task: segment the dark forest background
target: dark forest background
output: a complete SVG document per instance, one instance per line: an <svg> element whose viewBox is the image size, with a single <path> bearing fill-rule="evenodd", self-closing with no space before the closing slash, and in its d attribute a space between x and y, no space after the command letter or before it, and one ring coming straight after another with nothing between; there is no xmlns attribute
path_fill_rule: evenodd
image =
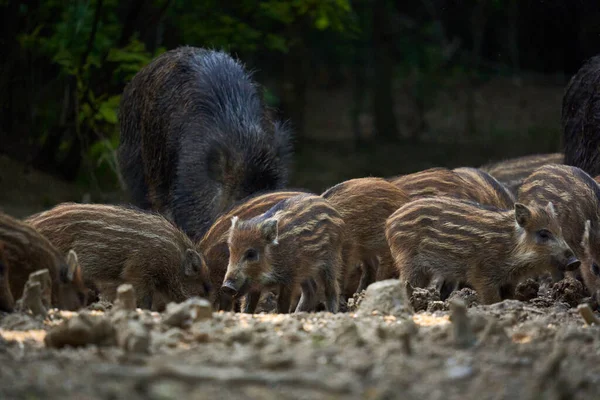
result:
<svg viewBox="0 0 600 400"><path fill-rule="evenodd" d="M184 44L225 49L245 62L265 88L265 97L294 128L296 153L292 185L319 190L345 178L369 175L392 175L436 165L473 165L510 156L560 150L560 101L565 83L584 61L600 51L600 2L593 0L397 0L293 0L289 1L155 0L112 0L0 1L1 22L0 93L0 151L6 160L95 192L119 191L120 185L115 156L118 143L117 111L122 90L135 73L161 52Z"/></svg>

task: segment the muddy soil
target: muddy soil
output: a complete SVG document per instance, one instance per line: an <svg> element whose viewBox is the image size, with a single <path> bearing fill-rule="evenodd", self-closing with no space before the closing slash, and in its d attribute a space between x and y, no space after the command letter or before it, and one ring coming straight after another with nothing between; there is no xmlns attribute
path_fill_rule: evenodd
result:
<svg viewBox="0 0 600 400"><path fill-rule="evenodd" d="M181 398L340 399L592 399L600 394L600 326L587 324L571 302L574 297L595 307L577 283L539 284L537 294L526 301L508 300L493 305L479 306L475 293L468 288L454 294L445 303L432 291L415 289L409 299L397 281L383 281L375 284L348 302L348 312L333 314L325 312L283 315L269 312L254 315L212 312L205 301L193 299L160 313L138 310L127 311L117 306L97 303L78 313L52 310L44 320L24 313L2 314L0 321L0 399L162 399ZM519 291L531 295L532 282L527 282Z"/></svg>

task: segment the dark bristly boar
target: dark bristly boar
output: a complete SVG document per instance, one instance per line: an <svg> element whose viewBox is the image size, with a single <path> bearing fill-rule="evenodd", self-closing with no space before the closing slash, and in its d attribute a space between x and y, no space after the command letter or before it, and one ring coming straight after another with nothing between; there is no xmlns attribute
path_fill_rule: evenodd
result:
<svg viewBox="0 0 600 400"><path fill-rule="evenodd" d="M516 196L518 190L522 183L532 172L538 168L548 164L564 164L564 153L550 153L548 154L538 154L509 159L485 165L479 168L486 172L503 184Z"/></svg>
<svg viewBox="0 0 600 400"><path fill-rule="evenodd" d="M287 182L289 161L291 157L290 133L283 124L273 120L262 99L262 92L241 63L223 52L190 47L180 47L161 55L137 73L124 90L119 113L121 138L118 157L120 168L134 204L141 208L160 212L172 220L194 240L199 240L217 216L237 201L255 193L283 188Z"/></svg>
<svg viewBox="0 0 600 400"><path fill-rule="evenodd" d="M600 93L597 83L600 78L600 56L595 56L586 61L569 82L565 90L562 103L561 126L562 124L565 160L565 164L577 167L581 169L592 176L600 175Z"/></svg>
<svg viewBox="0 0 600 400"><path fill-rule="evenodd" d="M262 290L269 287L278 287L279 291L277 305L278 313L289 313L293 291L301 286L302 294L295 311L313 311L318 302L314 281L321 283L324 292L326 309L331 312L337 312L339 299L339 276L342 265L342 249L344 237L344 221L338 212L322 197L308 194L302 194L280 202L263 214L248 220L239 220L236 215L232 218L228 241L230 257L222 290L238 296L247 295L244 310L250 313L254 312Z"/></svg>
<svg viewBox="0 0 600 400"><path fill-rule="evenodd" d="M231 225L231 219L235 216L242 220L250 219L264 213L275 205L283 200L302 194L304 192L298 191L291 191L281 190L252 196L240 202L234 206L227 212L220 216L207 232L198 245L199 252L203 255L209 270L212 287L214 288L212 299L214 307L223 310L230 311L230 303L232 299L226 298L222 298L220 288L226 273L229 257L228 238ZM221 305L221 300L225 301Z"/></svg>
<svg viewBox="0 0 600 400"><path fill-rule="evenodd" d="M466 285L475 289L482 302L488 304L513 297L516 284L523 279L540 274L551 268L570 270L578 268L580 263L564 239L551 203L542 208L516 203L513 210L500 210L446 197L419 199L406 204L393 214L387 221L386 236L401 279L414 287L426 287L432 279L436 280L441 293L445 285Z"/></svg>
<svg viewBox="0 0 600 400"><path fill-rule="evenodd" d="M76 254L70 247L62 253L49 242L43 235L30 225L0 212L0 240L3 244L3 262L8 278L12 298L15 300L21 297L26 283L31 273L45 269L49 271L52 282L52 306L61 309L74 311L86 305L87 301L88 291L85 287L81 278L81 273Z"/></svg>
<svg viewBox="0 0 600 400"><path fill-rule="evenodd" d="M49 239L52 244L64 252L68 249L74 249L77 253L86 285L96 290L109 301L114 301L119 284L128 283L133 285L137 298L138 307L159 309L170 301L181 302L192 296L208 296L210 291L209 273L202 257L194 248L192 241L185 234L162 216L133 209L117 206L90 204L63 203L47 211L30 217L27 221Z"/></svg>
<svg viewBox="0 0 600 400"><path fill-rule="evenodd" d="M590 230L589 234L590 241L589 256L594 260L600 260L600 190L595 180L580 168L564 165L546 165L536 170L523 182L518 195L518 201L524 204L535 204L539 205L551 201L554 205L565 239L573 250L576 256L582 260L585 256L585 250L582 242L586 221L590 221ZM555 280L561 279L563 275L558 273L553 276Z"/></svg>
<svg viewBox="0 0 600 400"><path fill-rule="evenodd" d="M14 308L15 302L10 289L9 278L9 268L6 254L4 248L4 243L0 241L0 311L11 312L15 309Z"/></svg>
<svg viewBox="0 0 600 400"><path fill-rule="evenodd" d="M437 196L445 196L478 203L483 205L506 209L512 209L514 202L514 197L509 190L494 178L485 172L474 168L458 168L454 170L438 167L390 179L389 181L406 192L413 200L421 198Z"/></svg>
<svg viewBox="0 0 600 400"><path fill-rule="evenodd" d="M363 290L378 277L393 274L394 267L389 247L385 238L385 223L388 217L409 200L408 195L402 190L384 179L378 178L357 178L340 183L325 191L322 195L341 215L345 223L345 244L343 254L344 264L342 293L346 297L350 297L357 291ZM360 265L360 281L356 280L357 275L355 271L357 265Z"/></svg>

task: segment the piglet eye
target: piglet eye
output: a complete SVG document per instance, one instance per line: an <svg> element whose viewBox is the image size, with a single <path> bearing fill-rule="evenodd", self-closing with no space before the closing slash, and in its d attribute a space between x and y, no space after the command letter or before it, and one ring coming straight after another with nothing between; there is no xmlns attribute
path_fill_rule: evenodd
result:
<svg viewBox="0 0 600 400"><path fill-rule="evenodd" d="M551 232L545 229L543 229L539 231L538 230L537 235L539 239L544 241L549 240L552 236Z"/></svg>
<svg viewBox="0 0 600 400"><path fill-rule="evenodd" d="M254 249L247 249L244 256L247 261L254 261L258 260L258 252Z"/></svg>

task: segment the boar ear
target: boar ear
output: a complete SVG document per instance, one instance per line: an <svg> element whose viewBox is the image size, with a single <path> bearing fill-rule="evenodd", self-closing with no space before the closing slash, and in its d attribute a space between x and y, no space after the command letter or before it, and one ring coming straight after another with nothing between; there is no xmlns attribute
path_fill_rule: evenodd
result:
<svg viewBox="0 0 600 400"><path fill-rule="evenodd" d="M278 244L278 219L268 219L263 222L260 226L260 230L263 238L269 243L274 244Z"/></svg>
<svg viewBox="0 0 600 400"><path fill-rule="evenodd" d="M547 207L546 205L546 210L554 217L556 217L556 214L555 209L552 202L548 202Z"/></svg>
<svg viewBox="0 0 600 400"><path fill-rule="evenodd" d="M80 271L79 270L80 266L79 268L78 258L76 252L72 249L68 251L67 258L67 279L70 283L71 282L73 281Z"/></svg>
<svg viewBox="0 0 600 400"><path fill-rule="evenodd" d="M196 251L192 249L186 249L185 259L184 274L187 276L194 276L204 271L205 263L203 257Z"/></svg>
<svg viewBox="0 0 600 400"><path fill-rule="evenodd" d="M521 203L515 203L515 217L516 221L521 227L525 227L528 223L531 217L531 212L529 208L523 204Z"/></svg>

